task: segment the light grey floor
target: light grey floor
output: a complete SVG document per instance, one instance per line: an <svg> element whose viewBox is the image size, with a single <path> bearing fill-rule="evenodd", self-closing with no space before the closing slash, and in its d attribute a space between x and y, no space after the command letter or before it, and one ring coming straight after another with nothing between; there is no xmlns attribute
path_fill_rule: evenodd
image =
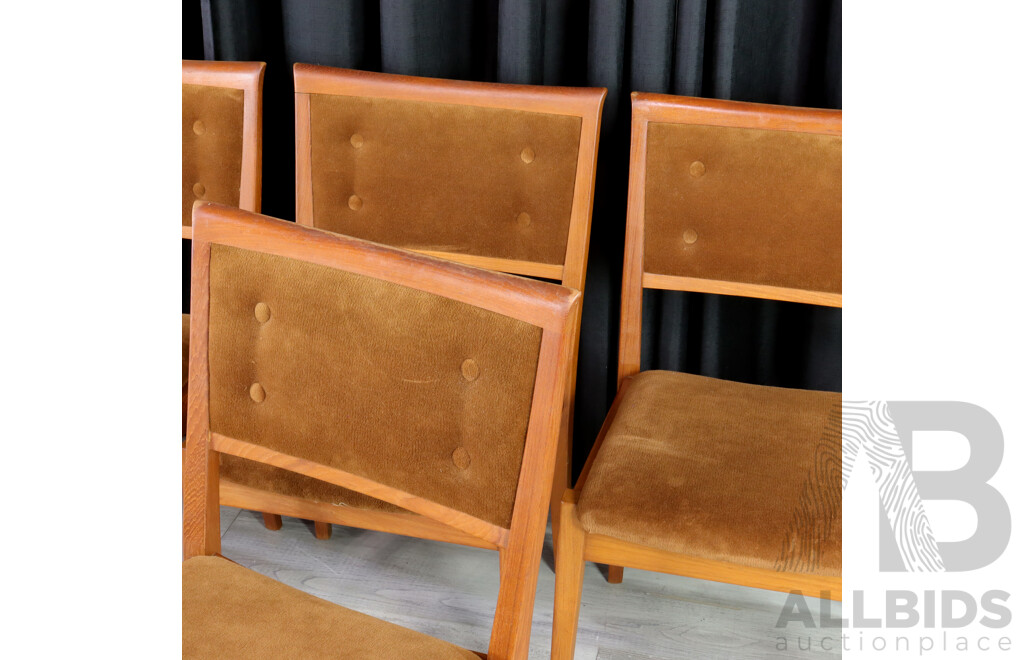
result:
<svg viewBox="0 0 1024 660"><path fill-rule="evenodd" d="M283 528L275 533L265 529L258 513L221 507L222 554L247 567L322 598L479 651L486 651L498 588L498 556L496 552L337 526L330 541L319 541L313 536L312 523L285 517ZM622 585L608 585L596 564L586 565L576 660L636 660L652 658L815 658L841 655L838 650L827 653L820 648L822 638L835 636L835 631L808 631L796 623L783 630L775 628L786 594L627 569ZM549 658L554 579L549 530L539 577L529 658ZM815 620L818 616L819 600L807 599ZM776 650L780 637L787 639L789 651ZM832 614L841 615L836 603Z"/></svg>

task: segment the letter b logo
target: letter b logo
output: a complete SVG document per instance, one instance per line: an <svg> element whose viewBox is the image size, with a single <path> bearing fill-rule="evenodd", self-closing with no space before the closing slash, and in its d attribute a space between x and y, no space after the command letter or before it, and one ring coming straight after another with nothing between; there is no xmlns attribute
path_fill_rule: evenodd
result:
<svg viewBox="0 0 1024 660"><path fill-rule="evenodd" d="M961 402L896 401L890 402L843 402L843 488L858 454L865 452L879 490L880 504L880 568L884 571L969 571L989 565L1003 553L1009 542L1011 521L1008 505L1000 493L987 482L997 471L1003 457L1003 435L998 423L992 415L979 406ZM912 436L915 431L949 431L961 434L970 444L970 456L965 466L953 471L912 471ZM955 542L936 542L922 502L926 500L957 500L972 505L977 515L977 529L970 538Z"/></svg>

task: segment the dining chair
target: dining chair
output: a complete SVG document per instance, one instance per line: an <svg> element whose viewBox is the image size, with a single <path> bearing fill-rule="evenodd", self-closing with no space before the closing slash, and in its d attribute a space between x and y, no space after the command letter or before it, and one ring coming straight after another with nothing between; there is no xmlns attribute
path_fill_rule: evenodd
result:
<svg viewBox="0 0 1024 660"><path fill-rule="evenodd" d="M634 93L627 218L622 291L617 395L574 489L564 491L562 502L562 541L557 548L552 657L561 660L574 656L585 560L608 564L610 582L621 581L623 566L780 591L799 590L841 601L842 548L840 394L753 385L669 371L640 371L643 289L656 289L717 294L841 307L841 112Z"/></svg>
<svg viewBox="0 0 1024 660"><path fill-rule="evenodd" d="M256 212L260 211L261 189L261 99L265 64L261 62L223 62L182 60L182 239L190 239L192 235L192 208L197 201L213 201ZM189 314L182 314L182 374L183 436L187 403Z"/></svg>
<svg viewBox="0 0 1024 660"><path fill-rule="evenodd" d="M497 271L551 280L584 292L599 130L605 89L533 86L441 80L296 64L294 68L296 127L296 217L297 223ZM396 512L389 504L290 475L261 476L241 465L225 465L223 496L227 505L313 519L318 538L329 538L332 523L362 527L366 512ZM561 493L570 482L572 421L578 346L574 349L553 493ZM558 541L558 498L553 501L553 533ZM392 524L388 530L416 536L419 530Z"/></svg>
<svg viewBox="0 0 1024 660"><path fill-rule="evenodd" d="M479 656L434 638L328 603L245 569L220 556L220 459L230 457L273 470L298 474L399 506L410 521L499 550L500 584L487 658L526 658L553 472L579 312L580 294L568 288L470 267L213 204L199 204L193 215L192 311L188 427L185 473L183 593L183 656L192 657L462 658Z"/></svg>

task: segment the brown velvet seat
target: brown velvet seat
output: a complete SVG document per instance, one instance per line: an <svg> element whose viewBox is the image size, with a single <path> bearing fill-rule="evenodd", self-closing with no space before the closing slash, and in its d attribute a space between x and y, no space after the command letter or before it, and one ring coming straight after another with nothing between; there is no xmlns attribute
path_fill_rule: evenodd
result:
<svg viewBox="0 0 1024 660"><path fill-rule="evenodd" d="M302 657L465 658L478 657L439 640L358 614L281 585L216 557L220 551L221 466L223 457L288 471L402 508L401 521L428 536L499 550L499 587L487 657L498 660L527 657L534 602L572 351L576 344L580 294L568 288L461 265L214 204L198 204L194 210L189 397L184 482L183 642L186 657Z"/></svg>
<svg viewBox="0 0 1024 660"><path fill-rule="evenodd" d="M674 372L650 371L635 375L624 393L576 506L584 530L668 551L761 568L840 575L842 570L841 505L841 456L837 410L840 394L758 386Z"/></svg>
<svg viewBox="0 0 1024 660"><path fill-rule="evenodd" d="M196 556L184 562L182 569L182 653L184 658L332 658L341 660L371 658L402 660L421 658L480 660L478 655L427 635L342 607L288 586L220 557Z"/></svg>
<svg viewBox="0 0 1024 660"><path fill-rule="evenodd" d="M574 489L565 490L562 501L562 542L557 548L552 660L573 658L585 561L608 564L608 582L621 582L624 566L779 591L797 590L835 600L841 600L842 543L840 394L760 386L673 372L640 370L644 289L749 297L835 307L842 307L842 113L833 111L634 93L618 361L618 392Z"/></svg>

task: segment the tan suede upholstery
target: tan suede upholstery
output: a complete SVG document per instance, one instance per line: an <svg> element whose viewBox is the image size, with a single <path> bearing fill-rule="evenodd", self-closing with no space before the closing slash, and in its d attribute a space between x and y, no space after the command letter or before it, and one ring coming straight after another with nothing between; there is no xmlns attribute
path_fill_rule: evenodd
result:
<svg viewBox="0 0 1024 660"><path fill-rule="evenodd" d="M401 660L454 658L480 660L476 654L429 636L334 604L290 587L219 557L198 556L185 561L182 566L182 652L184 658L264 658L277 660L282 658L383 659Z"/></svg>
<svg viewBox="0 0 1024 660"><path fill-rule="evenodd" d="M238 206L240 197L243 131L243 90L218 87L182 84L182 226L191 226L192 207L195 201L202 200Z"/></svg>
<svg viewBox="0 0 1024 660"><path fill-rule="evenodd" d="M215 244L211 247L210 296L210 430L360 475L505 527L509 527L523 453L541 337L540 328L472 306L386 282L304 262ZM221 478L270 491L299 494L317 501L359 504L370 500L327 484L223 455Z"/></svg>
<svg viewBox="0 0 1024 660"><path fill-rule="evenodd" d="M512 110L391 99L310 94L314 226L394 246L561 265L565 259L582 120L576 117Z"/></svg>
<svg viewBox="0 0 1024 660"><path fill-rule="evenodd" d="M651 122L648 126L646 178L644 272L841 293L841 233L842 137L816 134Z"/></svg>
<svg viewBox="0 0 1024 660"><path fill-rule="evenodd" d="M577 507L585 530L668 551L766 569L839 576L842 569L841 445L838 414L841 394L756 386L673 372L653 371L639 373L629 384L583 488Z"/></svg>

